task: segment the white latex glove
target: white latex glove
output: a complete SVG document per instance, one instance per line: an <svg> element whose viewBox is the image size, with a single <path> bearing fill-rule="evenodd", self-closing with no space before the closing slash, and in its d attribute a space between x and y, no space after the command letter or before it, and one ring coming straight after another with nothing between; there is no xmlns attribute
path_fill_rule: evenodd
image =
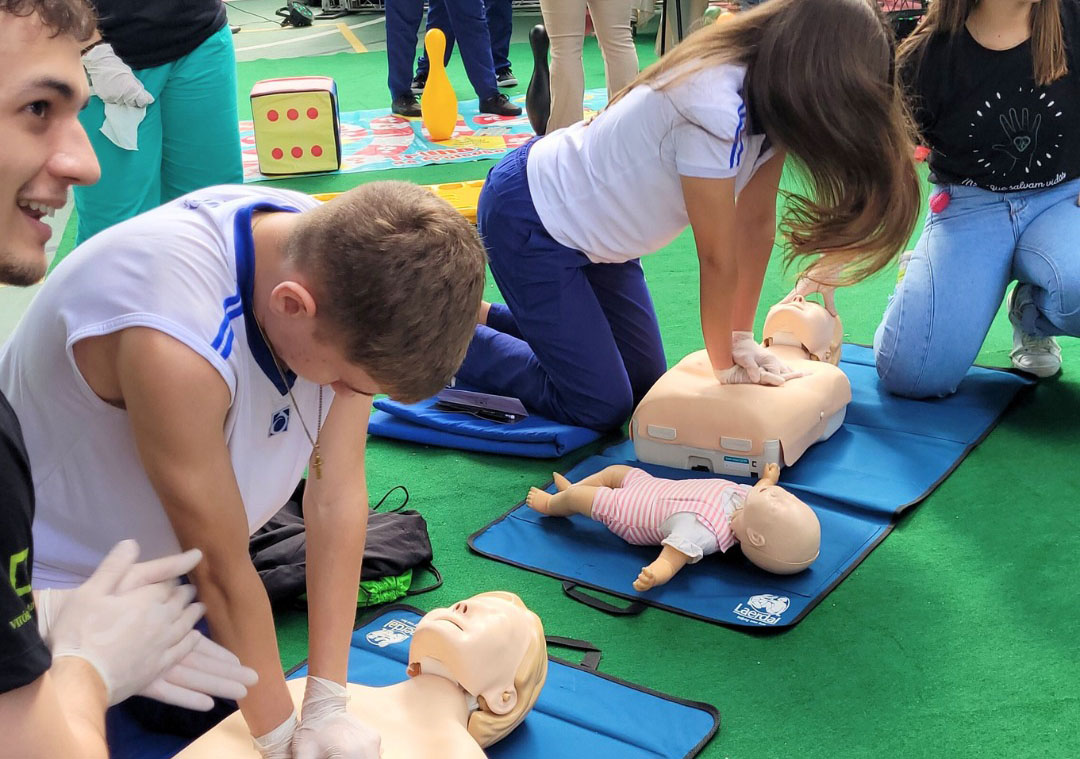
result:
<svg viewBox="0 0 1080 759"><path fill-rule="evenodd" d="M253 738L254 744L263 759L293 759L292 741L298 724L296 713L294 711L283 723L269 733Z"/></svg>
<svg viewBox="0 0 1080 759"><path fill-rule="evenodd" d="M776 386L784 384L785 380L801 376L801 373L794 372L776 356L756 342L752 332L736 331L732 333L732 359L735 365L728 369L715 372L717 379L723 384L760 384Z"/></svg>
<svg viewBox="0 0 1080 759"><path fill-rule="evenodd" d="M243 666L235 655L223 647L200 634L194 650L165 672L138 694L166 703L198 711L208 711L214 707L213 697L239 700L247 696L247 688L256 684L259 676L253 669Z"/></svg>
<svg viewBox="0 0 1080 759"><path fill-rule="evenodd" d="M378 759L381 755L381 738L377 732L346 711L347 692L345 687L335 682L321 678L309 676L302 708L302 718L293 738L293 759Z"/></svg>
<svg viewBox="0 0 1080 759"><path fill-rule="evenodd" d="M130 590L122 590L135 568L139 549L134 540L124 540L115 546L85 583L67 594L59 611L49 623L48 638L53 657L74 656L84 659L96 669L105 684L109 705L116 704L139 692L195 649L201 635L192 629L206 610L202 604L193 602L195 591L192 585L179 585L173 580L145 584ZM187 574L201 559L201 552L194 550L159 561L157 568L172 577Z"/></svg>
<svg viewBox="0 0 1080 759"><path fill-rule="evenodd" d="M788 303L800 298L805 299L808 295L819 292L822 296L824 306L831 315L836 316L837 312L834 299L836 287L824 285L803 276L798 281L792 291L779 302Z"/></svg>
<svg viewBox="0 0 1080 759"><path fill-rule="evenodd" d="M109 43L101 43L93 47L82 56L83 65L90 79L91 92L107 103L119 104L142 108L155 101L153 96L148 92L129 66L118 57Z"/></svg>

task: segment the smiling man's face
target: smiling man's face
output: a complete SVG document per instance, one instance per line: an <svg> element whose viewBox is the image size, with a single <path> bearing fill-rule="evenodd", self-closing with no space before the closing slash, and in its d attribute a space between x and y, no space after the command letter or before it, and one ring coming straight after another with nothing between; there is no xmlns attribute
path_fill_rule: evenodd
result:
<svg viewBox="0 0 1080 759"><path fill-rule="evenodd" d="M39 280L46 271L45 246L52 233L42 219L64 205L71 185L93 184L101 173L88 139L77 117L88 98L88 83L81 64L81 42L69 34L56 34L35 15L21 16L0 12L0 281L24 286Z"/></svg>

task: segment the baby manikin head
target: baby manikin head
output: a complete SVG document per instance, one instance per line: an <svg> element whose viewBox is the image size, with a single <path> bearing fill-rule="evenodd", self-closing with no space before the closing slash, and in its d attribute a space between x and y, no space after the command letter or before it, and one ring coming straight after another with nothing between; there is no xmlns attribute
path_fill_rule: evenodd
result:
<svg viewBox="0 0 1080 759"><path fill-rule="evenodd" d="M777 574L794 574L808 567L818 557L820 546L820 523L814 511L805 503L781 487L766 479L762 479L749 492L742 507L737 509L732 517L731 526L747 559L763 570Z"/></svg>
<svg viewBox="0 0 1080 759"><path fill-rule="evenodd" d="M414 676L421 674L427 662L430 674L438 674L456 682L478 701L479 707L469 718L468 731L482 748L491 745L512 731L525 717L534 705L546 678L547 654L543 626L538 616L526 607L518 596L509 592L494 591L479 594L447 608L434 609L423 617L418 624L410 644L408 674Z"/></svg>
<svg viewBox="0 0 1080 759"><path fill-rule="evenodd" d="M809 359L835 364L840 360L843 331L842 323L838 316L834 316L823 306L797 295L791 301L774 305L768 312L763 329L763 344L767 347L771 345L791 345L802 349Z"/></svg>

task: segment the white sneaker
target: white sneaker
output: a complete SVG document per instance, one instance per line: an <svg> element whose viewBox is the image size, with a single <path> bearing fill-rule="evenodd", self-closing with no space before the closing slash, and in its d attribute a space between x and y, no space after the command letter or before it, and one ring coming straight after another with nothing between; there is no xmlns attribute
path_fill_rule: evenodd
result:
<svg viewBox="0 0 1080 759"><path fill-rule="evenodd" d="M1016 369L1043 378L1053 376L1060 371L1062 363L1060 346L1054 337L1040 337L1026 333L1022 326L1022 315L1024 308L1035 307L1030 291L1030 285L1018 283L1009 294L1008 301L1009 319L1013 326L1013 348L1010 354L1012 364Z"/></svg>

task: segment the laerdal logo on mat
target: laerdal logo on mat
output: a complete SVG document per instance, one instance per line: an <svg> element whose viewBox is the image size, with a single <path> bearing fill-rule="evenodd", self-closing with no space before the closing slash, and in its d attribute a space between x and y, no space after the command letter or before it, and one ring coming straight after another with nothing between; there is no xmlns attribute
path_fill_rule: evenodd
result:
<svg viewBox="0 0 1080 759"><path fill-rule="evenodd" d="M412 622L401 619L393 619L386 622L382 628L368 633L364 638L371 644L381 648L404 642L412 636L416 628Z"/></svg>
<svg viewBox="0 0 1080 759"><path fill-rule="evenodd" d="M771 594L758 594L750 597L745 605L740 602L733 610L736 615L747 621L762 625L775 625L780 621L782 613L790 607L790 598Z"/></svg>

